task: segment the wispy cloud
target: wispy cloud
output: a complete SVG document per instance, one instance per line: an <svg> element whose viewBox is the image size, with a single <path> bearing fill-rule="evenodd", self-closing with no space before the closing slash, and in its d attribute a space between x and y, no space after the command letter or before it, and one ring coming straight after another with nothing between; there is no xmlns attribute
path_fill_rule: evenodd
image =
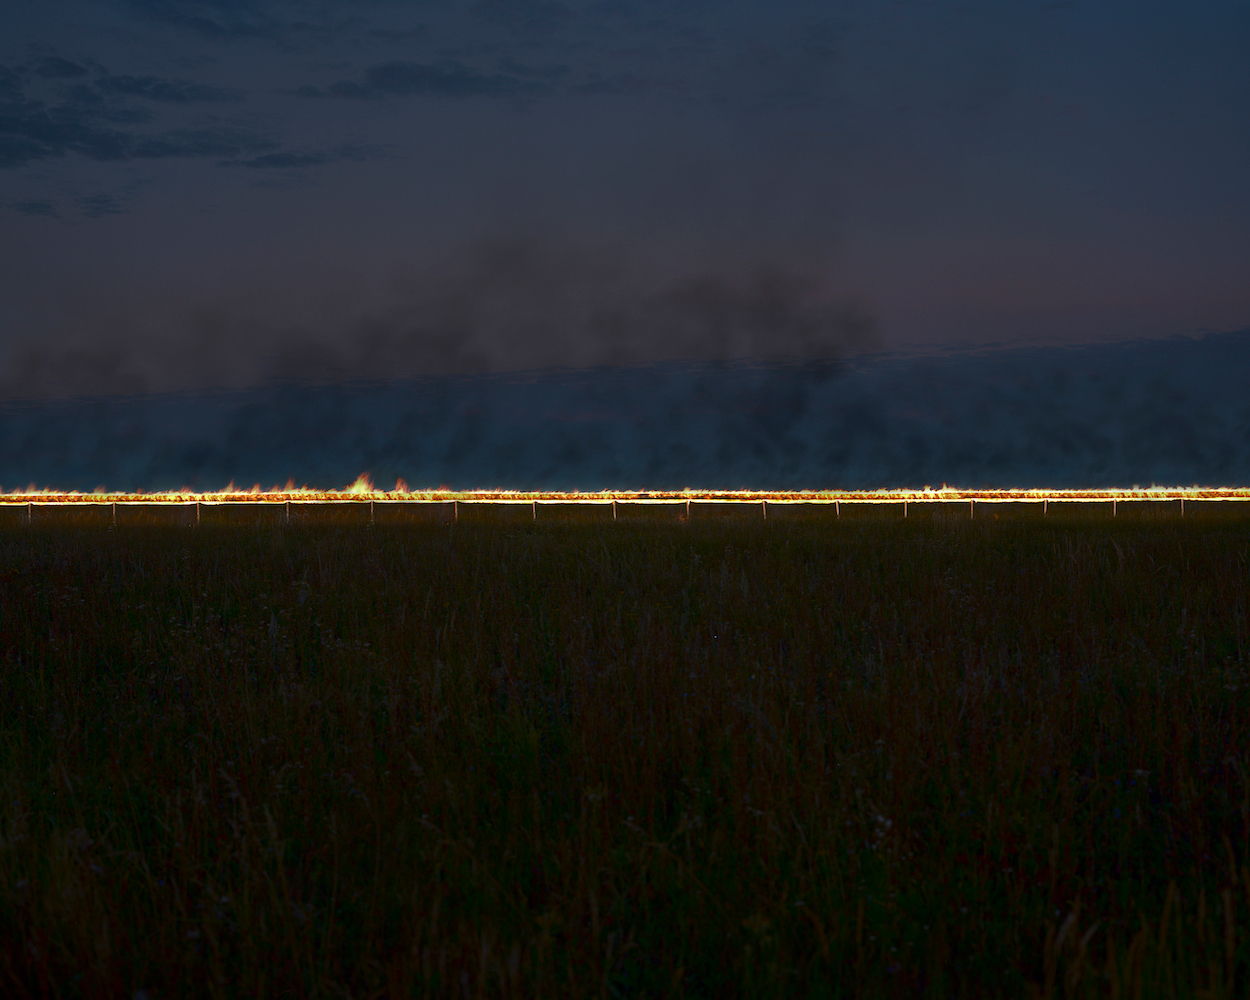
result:
<svg viewBox="0 0 1250 1000"><path fill-rule="evenodd" d="M272 5L254 0L129 0L128 5L133 12L146 19L178 28L218 41L257 39L272 40L281 37L287 22L275 14Z"/></svg>
<svg viewBox="0 0 1250 1000"><path fill-rule="evenodd" d="M105 192L77 199L78 206L88 218L98 218L106 215L119 214L124 211L120 200L112 195Z"/></svg>
<svg viewBox="0 0 1250 1000"><path fill-rule="evenodd" d="M206 159L258 169L301 170L339 161L359 161L388 155L381 149L349 144L323 149L283 150L277 132L236 124L215 122L151 127L157 116L150 105L174 109L206 103L237 103L246 99L245 91L173 77L115 74L95 64L84 65L48 55L32 65L0 66L0 168L14 168L42 161L77 156L99 162L150 161L176 159ZM126 198L95 193L74 202L89 219L122 211ZM9 205L14 211L51 218L57 215L48 202L34 199Z"/></svg>
<svg viewBox="0 0 1250 1000"><path fill-rule="evenodd" d="M355 162L384 158L390 155L383 149L350 145L343 145L327 150L297 151L284 151L264 154L246 159L222 160L220 166L239 166L255 169L296 170L320 166L342 161Z"/></svg>
<svg viewBox="0 0 1250 1000"><path fill-rule="evenodd" d="M32 68L32 72L41 77L52 79L75 79L87 76L90 70L78 64L56 56L51 56L40 59Z"/></svg>
<svg viewBox="0 0 1250 1000"><path fill-rule="evenodd" d="M149 108L124 102L138 100L176 105L243 100L242 92L183 80L151 76L114 75L98 67L93 80L88 69L58 57L45 57L33 66L0 66L0 168L9 168L74 154L101 162L152 159L237 156L271 150L279 144L273 134L234 125L215 125L157 130L139 130L154 118ZM44 87L30 85L35 79L45 81Z"/></svg>
<svg viewBox="0 0 1250 1000"><path fill-rule="evenodd" d="M548 90L549 86L541 80L512 73L483 73L460 62L450 61L432 65L410 62L390 62L368 68L360 80L342 80L323 88L307 86L295 91L298 96L309 98L336 98L356 100L373 100L391 97L416 96L458 98L480 97L505 99L532 96Z"/></svg>
<svg viewBox="0 0 1250 1000"><path fill-rule="evenodd" d="M39 217L54 218L59 217L54 205L50 202L40 200L16 201L11 206L14 210L24 215Z"/></svg>
<svg viewBox="0 0 1250 1000"><path fill-rule="evenodd" d="M575 19L574 12L567 6L554 0L482 0L473 7L474 14L482 20L503 26L514 32L539 33L549 33L564 27Z"/></svg>
<svg viewBox="0 0 1250 1000"><path fill-rule="evenodd" d="M168 103L185 104L204 102L237 102L243 99L244 93L237 89L198 84L191 81L153 76L105 75L96 82L96 86L105 93Z"/></svg>

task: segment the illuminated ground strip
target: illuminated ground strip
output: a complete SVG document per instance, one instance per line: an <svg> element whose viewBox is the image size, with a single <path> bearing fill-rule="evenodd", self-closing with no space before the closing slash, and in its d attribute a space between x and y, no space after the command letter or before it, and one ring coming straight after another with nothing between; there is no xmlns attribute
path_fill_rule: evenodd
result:
<svg viewBox="0 0 1250 1000"><path fill-rule="evenodd" d="M394 504L443 504L452 503L518 505L559 504L600 505L616 503L656 505L689 504L822 504L993 503L1097 503L1182 501L1250 501L1250 487L1110 489L973 489L776 491L758 490L691 490L673 491L617 490L590 493L580 492L480 490L378 490L363 479L343 490L314 490L306 488L287 488L239 490L231 488L210 492L62 492L35 490L0 493L0 507L26 506L133 505L148 506L250 504L357 504L371 502Z"/></svg>

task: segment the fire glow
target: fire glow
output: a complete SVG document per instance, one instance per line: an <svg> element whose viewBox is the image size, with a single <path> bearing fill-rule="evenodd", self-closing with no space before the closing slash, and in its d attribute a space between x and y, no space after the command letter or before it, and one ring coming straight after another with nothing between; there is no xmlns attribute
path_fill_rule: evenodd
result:
<svg viewBox="0 0 1250 1000"><path fill-rule="evenodd" d="M144 505L151 506L202 504L354 504L374 502L414 504L442 504L451 503L519 505L558 504L764 504L867 504L872 505L1012 503L1099 503L1180 501L1183 510L1184 501L1250 501L1250 487L1175 487L1068 489L966 489L950 487L915 489L778 491L760 490L607 490L596 492L558 491L411 489L400 479L394 489L379 489L364 475L342 490L315 489L288 482L285 487L239 489L232 484L218 491L97 491L89 493L33 488L0 493L0 506Z"/></svg>

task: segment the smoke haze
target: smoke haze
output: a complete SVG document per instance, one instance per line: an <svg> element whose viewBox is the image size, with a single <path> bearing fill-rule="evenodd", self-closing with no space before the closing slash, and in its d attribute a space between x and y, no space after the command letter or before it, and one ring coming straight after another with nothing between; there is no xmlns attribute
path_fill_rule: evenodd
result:
<svg viewBox="0 0 1250 1000"><path fill-rule="evenodd" d="M180 393L8 405L0 422L0 481L7 490L30 483L58 488L218 489L228 482L342 487L366 471L383 487L402 477L412 487L599 490L606 488L867 488L953 485L967 487L1234 485L1250 483L1250 336L1250 330L1191 339L918 356L860 356L841 363L672 363L322 385L282 384L224 393Z"/></svg>
<svg viewBox="0 0 1250 1000"><path fill-rule="evenodd" d="M519 238L484 242L472 249L458 268L443 268L374 296L375 301L320 299L320 309L292 308L298 319L282 319L242 304L207 304L165 313L115 315L103 321L81 320L78 332L12 345L0 367L0 393L9 400L248 387L275 381L343 381L654 363L677 360L704 362L799 360L826 365L873 344L875 323L863 304L836 298L818 257L791 255L701 267L646 268L622 249L608 250Z"/></svg>

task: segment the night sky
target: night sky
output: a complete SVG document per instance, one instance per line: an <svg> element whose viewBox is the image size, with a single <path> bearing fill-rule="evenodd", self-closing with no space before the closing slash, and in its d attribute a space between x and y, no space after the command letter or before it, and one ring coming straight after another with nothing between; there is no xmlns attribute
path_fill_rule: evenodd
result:
<svg viewBox="0 0 1250 1000"><path fill-rule="evenodd" d="M1246 0L1167 2L560 3L549 0L419 3L222 0L54 0L0 9L0 486L157 488L253 481L341 486L361 472L427 485L576 488L1143 485L1250 483L1250 24Z"/></svg>

